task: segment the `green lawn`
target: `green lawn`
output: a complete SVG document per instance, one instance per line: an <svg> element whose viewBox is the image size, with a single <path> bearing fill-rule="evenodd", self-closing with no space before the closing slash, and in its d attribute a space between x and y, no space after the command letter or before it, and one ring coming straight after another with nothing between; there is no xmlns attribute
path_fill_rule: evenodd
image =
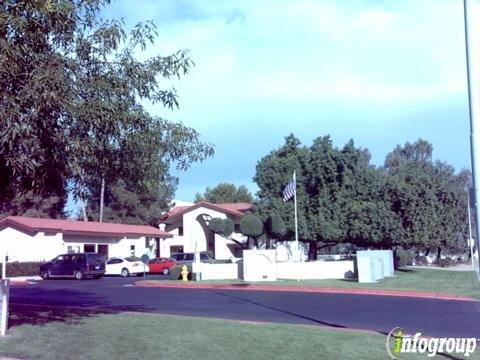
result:
<svg viewBox="0 0 480 360"><path fill-rule="evenodd" d="M22 359L87 359L91 360L98 359L217 359L221 360L248 359L370 359L388 359L385 347L385 336L374 333L334 330L310 326L275 324L262 324L242 323L225 320L130 313L84 317L74 323L52 322L45 325L22 325L11 328L7 337L0 340L0 356ZM413 357L401 355L401 359L427 359L426 355Z"/></svg>
<svg viewBox="0 0 480 360"><path fill-rule="evenodd" d="M460 271L425 269L395 271L395 277L387 278L373 284L361 284L354 280L280 280L276 282L258 282L254 284L268 284L295 286L332 287L337 288L356 288L379 289L410 290L438 292L465 296L480 299L480 285L474 271ZM190 282L191 285L204 283L223 284L233 284L246 283L240 280L238 281L230 281L212 281Z"/></svg>

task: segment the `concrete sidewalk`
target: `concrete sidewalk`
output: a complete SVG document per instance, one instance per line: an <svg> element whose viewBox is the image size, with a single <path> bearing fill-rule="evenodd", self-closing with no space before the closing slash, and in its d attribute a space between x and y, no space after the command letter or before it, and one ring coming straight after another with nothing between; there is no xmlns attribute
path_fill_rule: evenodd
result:
<svg viewBox="0 0 480 360"><path fill-rule="evenodd" d="M39 276L34 276L27 276L11 277L7 277L8 280L10 280L10 284L13 285L28 285L36 282L41 280L43 279Z"/></svg>
<svg viewBox="0 0 480 360"><path fill-rule="evenodd" d="M434 299L445 300L470 301L480 301L476 299L458 295L436 292L404 290L377 289L347 288L315 287L271 285L265 284L260 285L243 283L221 284L203 284L200 282L183 282L179 281L178 283L166 282L159 280L143 280L135 282L135 286L140 287L168 288L199 289L213 289L253 291L269 291L292 292L329 293L339 294L362 295L390 296Z"/></svg>

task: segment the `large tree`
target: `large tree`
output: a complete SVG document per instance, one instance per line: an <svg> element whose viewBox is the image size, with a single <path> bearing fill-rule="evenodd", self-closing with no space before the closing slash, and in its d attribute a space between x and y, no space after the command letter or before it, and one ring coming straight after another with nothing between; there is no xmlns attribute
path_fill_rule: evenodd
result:
<svg viewBox="0 0 480 360"><path fill-rule="evenodd" d="M122 179L138 195L137 189L160 186L173 162L181 169L185 169L193 161L200 161L213 153L212 145L201 143L198 132L183 125L152 116L141 106L141 101L149 101L171 108L178 107L177 93L162 81L187 74L193 64L186 50L165 56L159 55L141 61L135 56L155 40L156 33L154 23L137 24L129 33L124 29L121 21L100 19L100 13L109 0L23 1L7 0L0 4L0 119L0 202L6 204L19 194L28 191L48 196L59 195L65 197L67 188L79 199L87 200L97 192L102 178L108 186L116 186L116 179Z"/></svg>
<svg viewBox="0 0 480 360"><path fill-rule="evenodd" d="M466 214L468 181L468 175L464 172L456 174L453 167L443 162L434 162L432 158L433 146L425 140L420 139L414 143L407 143L403 146L398 146L386 156L385 168L390 176L389 206L401 223L401 235L399 244L410 247L415 246L428 250L434 249L439 257L442 249L449 249L456 250L464 248L467 222Z"/></svg>
<svg viewBox="0 0 480 360"><path fill-rule="evenodd" d="M235 184L229 183L219 183L218 185L212 188L208 186L203 194L197 193L195 197L195 202L206 201L212 203L241 203L239 202L252 203L253 201L253 197L245 185L241 185L237 188Z"/></svg>

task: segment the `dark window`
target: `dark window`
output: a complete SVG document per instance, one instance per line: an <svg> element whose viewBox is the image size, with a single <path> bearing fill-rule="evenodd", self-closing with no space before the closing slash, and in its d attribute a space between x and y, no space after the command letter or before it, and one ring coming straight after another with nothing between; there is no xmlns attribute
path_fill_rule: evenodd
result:
<svg viewBox="0 0 480 360"><path fill-rule="evenodd" d="M194 259L194 254L184 254L186 255L185 258L186 261L193 261Z"/></svg>
<svg viewBox="0 0 480 360"><path fill-rule="evenodd" d="M112 259L108 261L107 264L109 264L109 265L122 263L124 261L121 259Z"/></svg>
<svg viewBox="0 0 480 360"><path fill-rule="evenodd" d="M150 246L150 237L146 237L145 240L145 248L149 248Z"/></svg>
<svg viewBox="0 0 480 360"><path fill-rule="evenodd" d="M84 252L87 253L95 253L95 245L93 244L85 244L84 247Z"/></svg>
<svg viewBox="0 0 480 360"><path fill-rule="evenodd" d="M170 246L170 253L172 254L183 253L183 246Z"/></svg>
<svg viewBox="0 0 480 360"><path fill-rule="evenodd" d="M240 224L235 224L234 227L234 232L239 233L241 232L240 228Z"/></svg>
<svg viewBox="0 0 480 360"><path fill-rule="evenodd" d="M208 254L202 253L200 255L200 260L204 261L208 261L209 259L210 258L206 255Z"/></svg>
<svg viewBox="0 0 480 360"><path fill-rule="evenodd" d="M179 236L183 236L183 226L180 226L178 229L178 234Z"/></svg>

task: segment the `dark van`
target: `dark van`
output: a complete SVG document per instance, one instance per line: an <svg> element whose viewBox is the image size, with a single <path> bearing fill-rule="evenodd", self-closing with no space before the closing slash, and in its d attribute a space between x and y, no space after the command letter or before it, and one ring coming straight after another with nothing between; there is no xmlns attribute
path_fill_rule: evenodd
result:
<svg viewBox="0 0 480 360"><path fill-rule="evenodd" d="M86 277L92 277L96 279L100 278L105 272L105 264L104 257L97 253L72 253L68 254L61 254L51 261L40 266L40 276L44 279L67 277L75 278L75 279L80 280Z"/></svg>

